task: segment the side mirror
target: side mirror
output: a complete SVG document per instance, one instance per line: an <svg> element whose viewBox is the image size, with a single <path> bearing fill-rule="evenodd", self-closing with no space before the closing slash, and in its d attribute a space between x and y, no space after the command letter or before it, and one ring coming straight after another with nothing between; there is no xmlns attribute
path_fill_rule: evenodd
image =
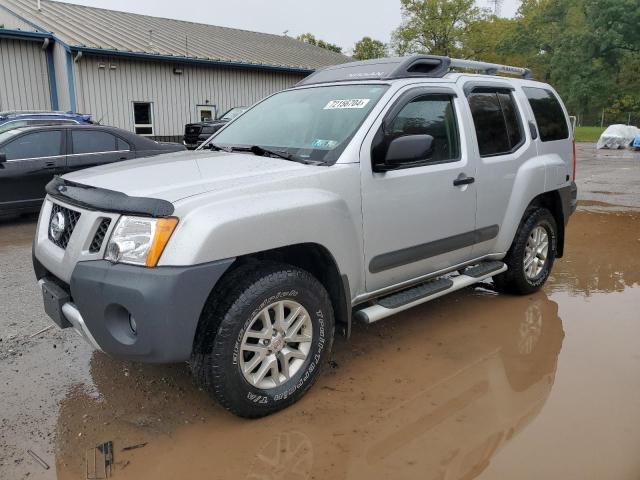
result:
<svg viewBox="0 0 640 480"><path fill-rule="evenodd" d="M393 169L407 165L413 164L428 159L433 154L434 146L434 139L431 135L419 134L417 135L409 135L396 138L389 144L385 157L384 165L389 169Z"/></svg>
<svg viewBox="0 0 640 480"><path fill-rule="evenodd" d="M0 152L0 163L5 163L7 160L6 154L2 152Z"/></svg>

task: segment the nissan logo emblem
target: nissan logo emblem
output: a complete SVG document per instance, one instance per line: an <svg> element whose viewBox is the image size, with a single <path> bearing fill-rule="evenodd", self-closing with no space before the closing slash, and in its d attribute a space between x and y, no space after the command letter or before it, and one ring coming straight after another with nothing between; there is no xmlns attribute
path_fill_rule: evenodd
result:
<svg viewBox="0 0 640 480"><path fill-rule="evenodd" d="M59 241L63 234L67 226L66 223L66 218L62 212L58 212L51 218L50 228L50 232L51 236L55 241Z"/></svg>

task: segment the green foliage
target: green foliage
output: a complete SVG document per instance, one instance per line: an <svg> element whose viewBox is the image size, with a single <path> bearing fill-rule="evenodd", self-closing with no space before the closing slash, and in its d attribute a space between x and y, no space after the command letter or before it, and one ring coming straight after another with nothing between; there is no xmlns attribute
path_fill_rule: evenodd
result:
<svg viewBox="0 0 640 480"><path fill-rule="evenodd" d="M515 19L498 18L476 7L474 0L401 0L403 22L393 35L393 46L397 54L428 53L475 59L530 68L538 79L551 83L559 92L571 113L596 124L604 108L606 118L625 122L630 112L634 118L640 118L640 0L523 0Z"/></svg>
<svg viewBox="0 0 640 480"><path fill-rule="evenodd" d="M402 16L402 24L393 34L392 42L395 50L398 54L403 55L414 53L428 53L432 54L454 56L460 52L460 47L471 26L476 22L486 17L485 11L475 6L474 0L401 0Z"/></svg>
<svg viewBox="0 0 640 480"><path fill-rule="evenodd" d="M310 33L305 33L298 36L297 40L316 46L338 53L342 53L342 48L337 45L330 43L320 39L316 39L314 35Z"/></svg>
<svg viewBox="0 0 640 480"><path fill-rule="evenodd" d="M372 38L366 36L356 43L354 47L353 58L360 60L365 60L386 57L388 54L387 46L381 41L372 39Z"/></svg>

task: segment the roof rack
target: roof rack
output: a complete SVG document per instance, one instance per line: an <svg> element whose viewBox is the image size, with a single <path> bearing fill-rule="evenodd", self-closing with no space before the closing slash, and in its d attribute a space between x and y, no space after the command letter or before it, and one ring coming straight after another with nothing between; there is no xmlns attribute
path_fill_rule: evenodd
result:
<svg viewBox="0 0 640 480"><path fill-rule="evenodd" d="M531 79L534 77L528 68L511 66L486 62L472 60L458 59L450 59L450 68L469 69L482 72L488 75L495 75L498 73L503 73L515 75L518 75L525 79Z"/></svg>
<svg viewBox="0 0 640 480"><path fill-rule="evenodd" d="M314 84L354 80L385 80L416 77L431 78L440 78L447 74L451 69L468 69L488 75L495 75L499 73L518 75L526 79L533 78L530 70L526 68L503 65L472 60L452 59L446 56L424 55L415 55L406 57L395 57L353 62L332 66L315 72L299 82L297 86Z"/></svg>

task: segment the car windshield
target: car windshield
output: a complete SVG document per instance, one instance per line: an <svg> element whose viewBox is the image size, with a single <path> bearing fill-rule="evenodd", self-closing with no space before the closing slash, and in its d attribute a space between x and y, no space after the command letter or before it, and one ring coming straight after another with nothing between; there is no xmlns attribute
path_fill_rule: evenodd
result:
<svg viewBox="0 0 640 480"><path fill-rule="evenodd" d="M238 107L228 110L221 118L221 120L232 120L234 119L247 110L246 108Z"/></svg>
<svg viewBox="0 0 640 480"><path fill-rule="evenodd" d="M216 146L227 149L257 146L295 156L302 159L330 164L336 161L366 117L387 89L387 85L360 84L316 87L285 91L271 96L247 111L246 113L207 140Z"/></svg>

